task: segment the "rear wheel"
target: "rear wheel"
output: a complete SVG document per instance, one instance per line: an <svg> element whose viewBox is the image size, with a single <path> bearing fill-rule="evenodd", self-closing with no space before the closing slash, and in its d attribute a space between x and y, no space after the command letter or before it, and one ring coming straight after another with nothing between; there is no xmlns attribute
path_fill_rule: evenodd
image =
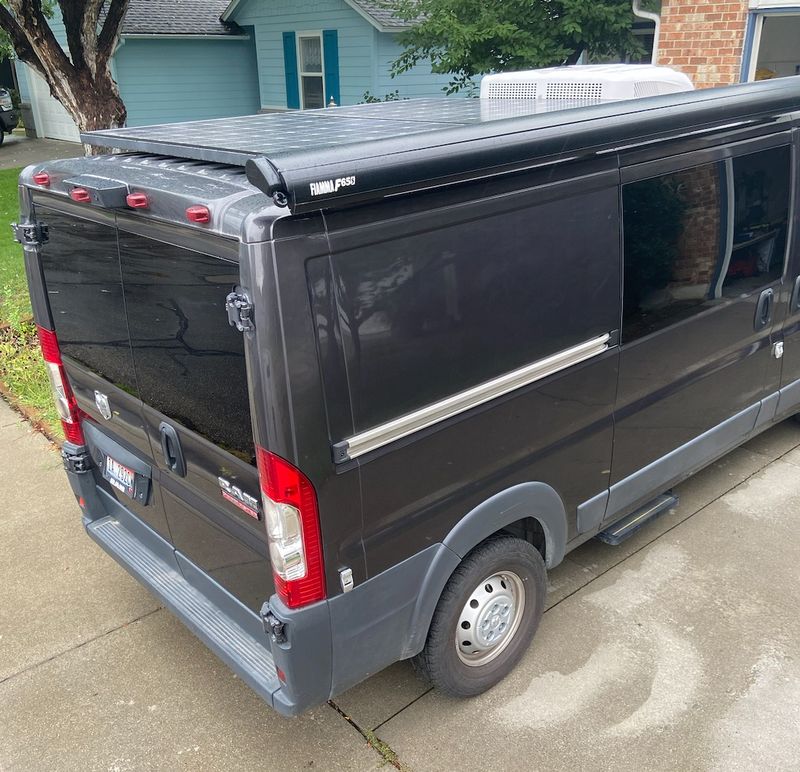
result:
<svg viewBox="0 0 800 772"><path fill-rule="evenodd" d="M436 608L424 649L413 661L416 669L442 691L453 696L466 697L482 693L502 680L517 664L527 649L541 619L546 595L546 572L541 554L528 542L512 536L499 536L480 545L465 558L450 578Z"/></svg>

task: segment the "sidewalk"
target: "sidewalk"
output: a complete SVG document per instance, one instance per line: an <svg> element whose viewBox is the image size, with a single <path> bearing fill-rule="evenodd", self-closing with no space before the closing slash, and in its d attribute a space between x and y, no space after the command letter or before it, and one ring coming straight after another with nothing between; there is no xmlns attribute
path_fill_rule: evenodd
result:
<svg viewBox="0 0 800 772"><path fill-rule="evenodd" d="M410 770L714 770L789 769L800 759L800 620L796 612L800 565L796 523L800 509L800 424L785 422L681 486L681 505L616 549L594 541L573 552L552 575L549 608L533 646L515 673L490 693L468 702L442 698L415 677L408 663L398 663L342 696L298 719L282 719L270 710L144 590L85 536L56 451L0 401L0 443L11 461L1 465L0 573L0 770L178 769L205 770L377 770L386 762L363 738L373 732Z"/></svg>

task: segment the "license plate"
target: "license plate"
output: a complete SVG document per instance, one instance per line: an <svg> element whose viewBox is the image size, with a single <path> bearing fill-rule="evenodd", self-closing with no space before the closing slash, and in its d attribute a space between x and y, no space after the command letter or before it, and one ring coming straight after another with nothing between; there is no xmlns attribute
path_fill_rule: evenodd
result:
<svg viewBox="0 0 800 772"><path fill-rule="evenodd" d="M103 476L113 486L129 497L134 498L135 486L135 472L117 461L110 456L106 456L105 464L103 470Z"/></svg>

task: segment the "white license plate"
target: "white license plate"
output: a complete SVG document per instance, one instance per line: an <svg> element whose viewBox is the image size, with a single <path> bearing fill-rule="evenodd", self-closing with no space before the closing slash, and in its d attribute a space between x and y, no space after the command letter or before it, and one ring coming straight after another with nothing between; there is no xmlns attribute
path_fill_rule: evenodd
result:
<svg viewBox="0 0 800 772"><path fill-rule="evenodd" d="M134 494L135 480L135 472L131 469L123 465L111 457L107 455L103 472L103 476L108 480L111 485L133 499Z"/></svg>

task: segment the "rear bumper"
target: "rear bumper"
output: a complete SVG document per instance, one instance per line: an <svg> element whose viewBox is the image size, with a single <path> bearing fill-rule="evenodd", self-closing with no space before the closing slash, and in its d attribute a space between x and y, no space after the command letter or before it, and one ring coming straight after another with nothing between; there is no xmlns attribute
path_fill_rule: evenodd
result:
<svg viewBox="0 0 800 772"><path fill-rule="evenodd" d="M76 498L83 499L83 522L88 535L154 595L268 704L283 715L292 716L326 700L330 692L330 625L326 602L291 614L291 636L279 648L277 665L269 636L264 631L262 620L141 520L95 484L93 469L81 472L67 471ZM278 677L278 667L286 676L286 683ZM297 659L302 659L304 668L297 668ZM299 672L294 682L288 679Z"/></svg>
<svg viewBox="0 0 800 772"><path fill-rule="evenodd" d="M97 543L167 606L183 623L275 710L286 716L297 715L343 691L394 662L417 654L424 645L428 627L443 588L460 558L443 544L433 545L345 593L300 609L287 609L275 595L265 605L284 627L280 642L264 632L263 620L114 498L97 485L91 462L79 463L75 459L87 458L84 449L66 444L67 473L76 498L82 502L85 529Z"/></svg>

